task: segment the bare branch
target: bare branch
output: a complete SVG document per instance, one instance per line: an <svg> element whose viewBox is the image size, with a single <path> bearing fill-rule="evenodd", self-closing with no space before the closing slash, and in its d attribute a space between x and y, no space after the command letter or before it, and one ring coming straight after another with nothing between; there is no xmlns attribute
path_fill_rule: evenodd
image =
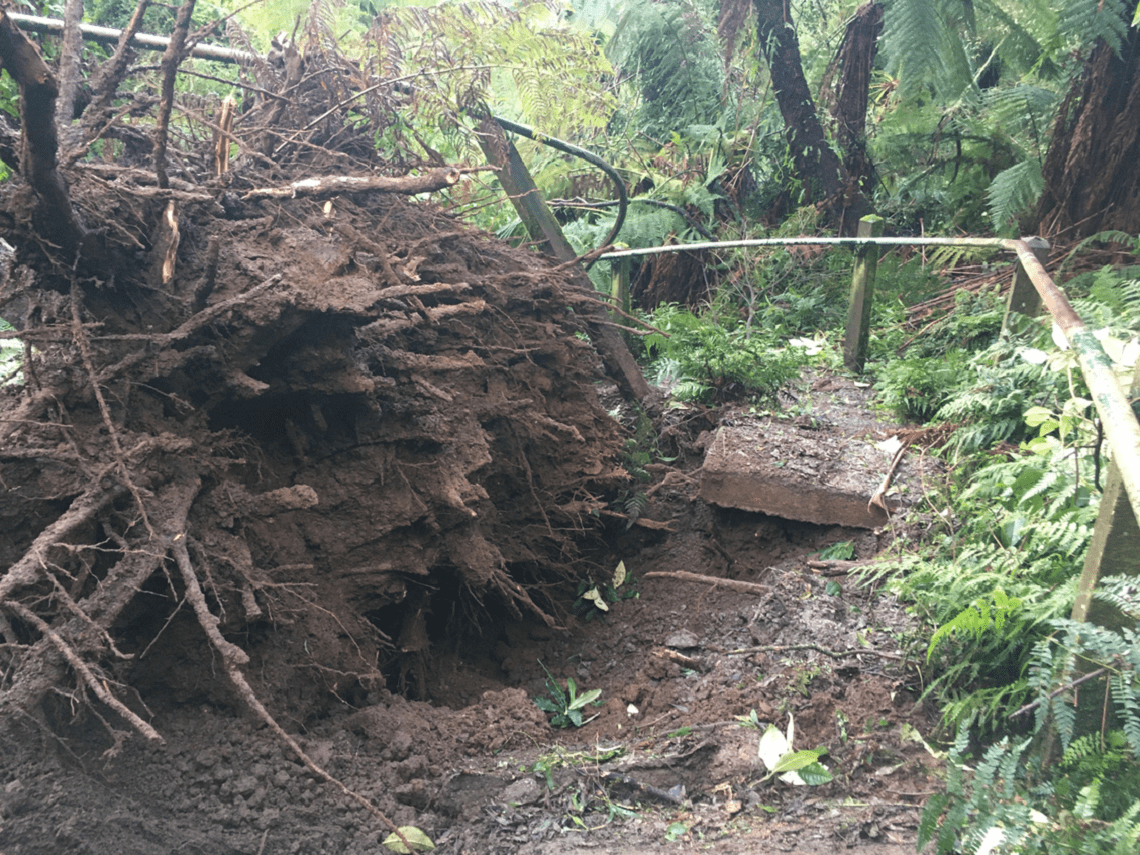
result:
<svg viewBox="0 0 1140 855"><path fill-rule="evenodd" d="M166 155L168 143L168 126L174 98L174 87L177 70L185 54L185 46L191 18L196 0L185 0L178 12L174 30L162 60L163 77L162 92L155 134L155 170L160 188L166 189L170 186L166 168Z"/></svg>
<svg viewBox="0 0 1140 855"><path fill-rule="evenodd" d="M263 198L292 198L304 196L324 197L352 192L372 191L413 195L440 190L457 183L461 175L459 168L448 167L432 170L422 175L397 177L379 176L339 176L304 179L279 188L257 188L246 193L242 199Z"/></svg>

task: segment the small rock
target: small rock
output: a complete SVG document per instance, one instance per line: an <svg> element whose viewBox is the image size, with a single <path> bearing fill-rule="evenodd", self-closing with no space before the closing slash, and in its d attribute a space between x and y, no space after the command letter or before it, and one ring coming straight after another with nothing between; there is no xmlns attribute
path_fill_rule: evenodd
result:
<svg viewBox="0 0 1140 855"><path fill-rule="evenodd" d="M681 630L671 633L665 640L665 646L678 650L695 648L699 646L699 638L692 632L688 630Z"/></svg>
<svg viewBox="0 0 1140 855"><path fill-rule="evenodd" d="M509 805L518 806L530 805L538 801L542 795L542 790L535 778L525 777L514 782L504 789L499 799Z"/></svg>

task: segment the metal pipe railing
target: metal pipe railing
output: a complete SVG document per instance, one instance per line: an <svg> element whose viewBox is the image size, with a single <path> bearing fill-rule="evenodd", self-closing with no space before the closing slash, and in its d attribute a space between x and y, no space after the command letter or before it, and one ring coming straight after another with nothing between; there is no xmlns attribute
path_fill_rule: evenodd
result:
<svg viewBox="0 0 1140 855"><path fill-rule="evenodd" d="M190 53L194 57L234 64L252 64L258 57L247 52L210 44L198 43L191 48ZM63 33L64 25L63 20L7 11L6 15L24 31L58 35ZM107 44L116 44L121 36L122 30L82 23L78 26L84 40ZM132 46L149 50L164 51L169 43L169 37L136 33L129 42Z"/></svg>

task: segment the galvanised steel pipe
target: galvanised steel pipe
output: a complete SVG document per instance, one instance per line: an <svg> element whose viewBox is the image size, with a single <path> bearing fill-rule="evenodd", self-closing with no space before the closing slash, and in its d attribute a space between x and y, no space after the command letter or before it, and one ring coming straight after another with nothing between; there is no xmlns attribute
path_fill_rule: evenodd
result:
<svg viewBox="0 0 1140 855"><path fill-rule="evenodd" d="M252 64L256 58L253 54L210 44L197 44L192 47L190 54L195 57L234 64ZM7 17L19 26L23 31L59 35L63 33L64 24L62 20L6 11ZM108 44L116 44L122 35L122 30L82 23L78 27L85 40ZM129 42L133 46L154 51L164 51L169 43L169 38L141 33L136 33Z"/></svg>

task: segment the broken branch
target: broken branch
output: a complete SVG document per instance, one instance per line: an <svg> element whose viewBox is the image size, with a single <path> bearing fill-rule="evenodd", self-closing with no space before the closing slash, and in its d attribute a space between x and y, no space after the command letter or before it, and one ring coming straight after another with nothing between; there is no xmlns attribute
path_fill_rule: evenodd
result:
<svg viewBox="0 0 1140 855"><path fill-rule="evenodd" d="M299 180L283 187L256 188L246 193L242 199L265 198L293 198L307 196L322 197L347 193L369 191L413 195L440 190L458 183L462 171L454 167L430 170L422 175L408 175L399 177L381 176L337 176Z"/></svg>

